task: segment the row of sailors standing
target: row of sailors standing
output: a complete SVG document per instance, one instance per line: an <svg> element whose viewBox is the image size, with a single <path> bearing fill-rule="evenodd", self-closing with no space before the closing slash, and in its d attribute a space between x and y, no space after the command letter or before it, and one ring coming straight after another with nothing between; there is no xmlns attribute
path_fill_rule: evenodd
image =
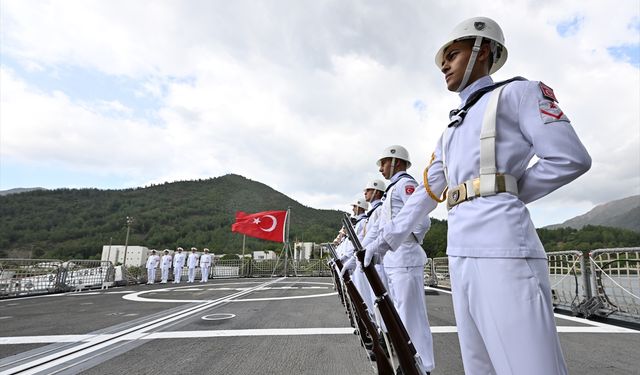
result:
<svg viewBox="0 0 640 375"><path fill-rule="evenodd" d="M574 180L591 168L591 158L559 104L552 89L542 83L518 77L495 83L490 76L504 65L508 56L503 31L493 19L473 16L457 25L436 54L435 63L443 75L448 91L460 93L461 105L450 113L450 122L440 138L420 184L404 171L411 165L407 150L400 146L389 147L378 161L379 170L389 182L377 221L371 216L357 221L358 233L365 251L364 266L381 263L387 278L388 291L427 372L434 368L432 339L425 307L422 272L426 257L419 244L429 227L429 214L441 202L446 201L448 212L447 252L457 330L465 373L471 374L564 375L568 373L554 320L546 254L526 206ZM347 244L339 245L346 269L358 272ZM535 163L530 163L534 155L538 158Z"/></svg>
<svg viewBox="0 0 640 375"><path fill-rule="evenodd" d="M430 226L430 219L427 214L397 251L388 252L372 262L386 288L420 358L424 369L429 373L434 367L434 359L432 339L424 297L423 272L427 257L421 245L424 237ZM365 186L363 198L359 198L352 204L354 229L360 241L365 248L380 235L380 229L390 222L400 210L416 188L418 184L414 178L406 172L411 165L408 151L402 146L395 145L387 148L376 162L380 172L389 184L375 178ZM356 260L353 246L350 241L344 239L344 235L339 234L336 240L339 244L336 250L344 265L342 272L351 272L351 278L370 311L378 315L374 306L375 296L364 274L361 263ZM386 330L379 316L372 316L372 321L377 322L382 330Z"/></svg>
<svg viewBox="0 0 640 375"><path fill-rule="evenodd" d="M196 247L192 247L188 256L183 253L184 249L179 246L172 257L168 249L164 249L164 255L160 257L155 249L151 250L151 254L148 259L146 264L148 280L147 284L153 284L156 277L156 270L159 266L161 270L161 283L164 284L168 282L170 268L173 266L174 284L179 284L182 277L182 272L185 265L187 266L188 279L186 283L195 283L196 269L199 266L201 270L201 278L200 282L204 283L208 281L211 267L213 263L213 258L208 248L203 248L203 255L198 255Z"/></svg>

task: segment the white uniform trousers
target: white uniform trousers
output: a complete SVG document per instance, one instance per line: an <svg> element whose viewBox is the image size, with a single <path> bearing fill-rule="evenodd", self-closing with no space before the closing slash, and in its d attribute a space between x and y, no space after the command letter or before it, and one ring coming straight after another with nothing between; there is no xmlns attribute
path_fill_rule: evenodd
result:
<svg viewBox="0 0 640 375"><path fill-rule="evenodd" d="M352 271L351 277L355 286L366 305L370 314L370 318L374 321L374 306L372 296L372 292L367 279L362 269L359 265Z"/></svg>
<svg viewBox="0 0 640 375"><path fill-rule="evenodd" d="M374 267L376 270L387 292L389 288L386 273L382 264L375 264ZM375 314L376 322L378 326L383 332L387 333L387 329L377 308L375 308ZM371 300L375 302L377 298L375 294L371 288L369 288L371 293ZM367 283L368 285L368 280Z"/></svg>
<svg viewBox="0 0 640 375"><path fill-rule="evenodd" d="M566 375L567 371L560 345L554 318L546 259L518 258L478 258L449 256L449 266L451 278L453 301L459 339L465 373L471 375L479 374L516 375Z"/></svg>
<svg viewBox="0 0 640 375"><path fill-rule="evenodd" d="M431 371L435 368L434 360L432 336L427 316L423 276L423 267L385 267L389 288L389 293L400 318L405 327L416 350L422 361L426 371Z"/></svg>
<svg viewBox="0 0 640 375"><path fill-rule="evenodd" d="M174 283L178 283L181 281L182 269L184 267L175 267L174 270Z"/></svg>
<svg viewBox="0 0 640 375"><path fill-rule="evenodd" d="M210 267L208 266L201 266L201 272L202 276L201 278L201 282L207 282L208 280Z"/></svg>
<svg viewBox="0 0 640 375"><path fill-rule="evenodd" d="M155 282L156 268L149 268L147 269L148 279L148 283L153 283Z"/></svg>
<svg viewBox="0 0 640 375"><path fill-rule="evenodd" d="M188 281L189 283L193 283L195 280L196 268L194 267L189 267L188 270Z"/></svg>
<svg viewBox="0 0 640 375"><path fill-rule="evenodd" d="M166 268L161 268L161 281L164 283L166 283L168 279L169 275L169 269L168 267Z"/></svg>

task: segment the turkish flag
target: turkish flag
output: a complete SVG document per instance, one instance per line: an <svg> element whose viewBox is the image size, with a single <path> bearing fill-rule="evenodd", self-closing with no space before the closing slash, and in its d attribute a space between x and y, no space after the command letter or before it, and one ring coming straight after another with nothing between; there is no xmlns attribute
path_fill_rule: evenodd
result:
<svg viewBox="0 0 640 375"><path fill-rule="evenodd" d="M232 226L232 232L238 232L253 237L276 242L284 242L285 230L285 225L287 217L287 211L267 211L251 214L247 214L241 211L236 213L236 221Z"/></svg>

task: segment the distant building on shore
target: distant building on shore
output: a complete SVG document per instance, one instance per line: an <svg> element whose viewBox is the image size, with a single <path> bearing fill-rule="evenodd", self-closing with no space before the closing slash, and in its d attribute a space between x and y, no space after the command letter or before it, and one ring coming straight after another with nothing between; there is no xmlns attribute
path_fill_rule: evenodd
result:
<svg viewBox="0 0 640 375"><path fill-rule="evenodd" d="M101 260L106 261L111 261L114 265L121 264L125 264L128 266L145 266L150 252L148 248L143 246L127 246L126 251L126 264L125 262L125 245L103 245ZM162 255L159 251L157 255Z"/></svg>
<svg viewBox="0 0 640 375"><path fill-rule="evenodd" d="M276 260L277 256L275 252L273 251L253 251L253 259L257 261L266 260Z"/></svg>

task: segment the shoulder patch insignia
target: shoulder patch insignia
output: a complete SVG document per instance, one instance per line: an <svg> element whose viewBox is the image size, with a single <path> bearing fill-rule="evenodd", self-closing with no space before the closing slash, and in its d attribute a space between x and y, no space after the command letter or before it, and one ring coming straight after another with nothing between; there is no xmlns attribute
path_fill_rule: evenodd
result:
<svg viewBox="0 0 640 375"><path fill-rule="evenodd" d="M415 191L415 187L411 185L406 185L405 187L405 191L406 195L410 195Z"/></svg>
<svg viewBox="0 0 640 375"><path fill-rule="evenodd" d="M558 102L553 91L553 89L546 85L542 82L540 82L539 85L541 91L544 98L551 100L555 102Z"/></svg>
<svg viewBox="0 0 640 375"><path fill-rule="evenodd" d="M543 100L539 102L539 108L542 121L546 124L561 121L570 122L567 116L563 112L560 108L555 102L547 100Z"/></svg>

